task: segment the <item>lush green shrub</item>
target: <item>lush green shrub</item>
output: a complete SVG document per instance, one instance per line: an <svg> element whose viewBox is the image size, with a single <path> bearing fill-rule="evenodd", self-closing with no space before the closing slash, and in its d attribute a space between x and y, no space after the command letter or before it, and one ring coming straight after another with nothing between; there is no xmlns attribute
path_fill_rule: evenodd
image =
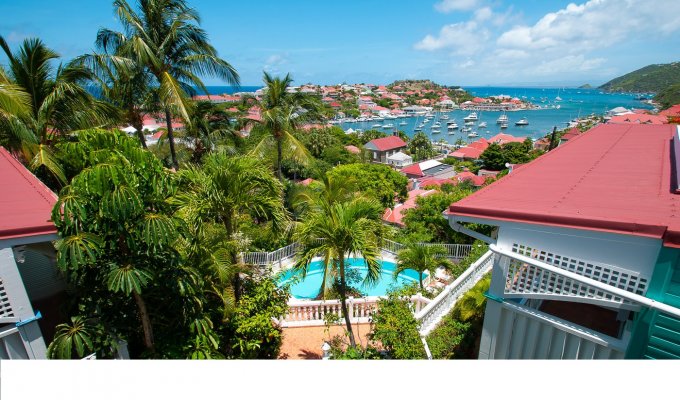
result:
<svg viewBox="0 0 680 400"><path fill-rule="evenodd" d="M287 312L288 291L277 286L273 279L265 279L258 281L247 281L245 288L245 293L238 302L233 316L228 323L228 328L232 333L231 345L233 353L233 357L245 359L274 359L278 356L283 339L282 330L272 322L272 318L278 318Z"/></svg>
<svg viewBox="0 0 680 400"><path fill-rule="evenodd" d="M477 357L479 341L482 333L484 314L486 303L484 293L488 290L490 282L490 274L482 279L458 300L453 310L443 318L439 324L430 334L427 339L428 346L434 359L458 359L462 358L469 359Z"/></svg>
<svg viewBox="0 0 680 400"><path fill-rule="evenodd" d="M389 358L400 359L424 359L426 356L425 351L418 332L418 323L414 317L409 301L405 298L391 294L385 299L378 300L378 310L373 319L374 327L370 336L371 340L377 341L381 343Z"/></svg>

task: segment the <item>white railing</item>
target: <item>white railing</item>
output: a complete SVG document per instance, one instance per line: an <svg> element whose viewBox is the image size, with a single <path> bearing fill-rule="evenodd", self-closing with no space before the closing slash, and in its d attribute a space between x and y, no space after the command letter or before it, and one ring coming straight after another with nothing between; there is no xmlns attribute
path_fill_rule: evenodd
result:
<svg viewBox="0 0 680 400"><path fill-rule="evenodd" d="M341 307L341 300L291 300L288 304L289 309L286 315L278 319L278 323L283 327L318 326L325 326L327 315L334 315L337 319L339 323L343 324L344 320ZM384 297L376 296L371 296L357 299L351 297L347 299L348 314L352 323L366 323L370 322L373 315L377 310L379 300ZM431 301L419 294L410 297L410 299L414 312L418 312Z"/></svg>
<svg viewBox="0 0 680 400"><path fill-rule="evenodd" d="M285 262L295 257L300 247L299 243L294 243L271 252L249 252L241 253L242 259L244 263L248 264L261 266L277 264L281 265ZM448 258L459 260L466 257L471 251L472 245L468 244L448 244L426 243L419 243L420 245L429 246L438 246L442 247L446 250ZM395 255L407 246L387 239L382 239L381 249L385 252L390 253Z"/></svg>
<svg viewBox="0 0 680 400"><path fill-rule="evenodd" d="M492 252L488 251L474 263L452 283L444 288L440 294L421 310L416 313L415 317L420 323L420 332L421 336L427 336L432 331L445 315L449 313L453 308L458 299L478 282L486 273L492 269L494 260L494 256Z"/></svg>
<svg viewBox="0 0 680 400"><path fill-rule="evenodd" d="M620 308L627 308L624 306L648 307L671 315L680 318L680 308L675 307L633 292L627 287L623 289L608 282L603 282L530 257L500 248L498 245L492 244L489 249L501 257L499 263L502 265L507 264L507 271L517 271L512 267L517 264L517 268L538 268L539 272L537 282L546 281L539 276L556 276L549 280L555 282L557 286L545 286L545 291L539 296L533 296L529 293L523 293L522 297L549 298L550 295L569 296L569 300L597 304L605 303L611 306L618 304ZM540 284L534 287L541 288ZM530 283L526 283L528 288ZM555 293L551 292L556 289Z"/></svg>
<svg viewBox="0 0 680 400"><path fill-rule="evenodd" d="M253 252L241 253L242 259L244 263L253 265L266 266L264 265L280 264L284 261L291 259L296 255L299 248L299 243L293 243L289 245L270 252Z"/></svg>

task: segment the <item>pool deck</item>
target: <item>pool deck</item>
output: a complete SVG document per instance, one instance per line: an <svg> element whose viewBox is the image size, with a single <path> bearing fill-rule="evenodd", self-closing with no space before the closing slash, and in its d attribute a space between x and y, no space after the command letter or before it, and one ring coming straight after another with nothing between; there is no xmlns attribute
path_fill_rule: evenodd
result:
<svg viewBox="0 0 680 400"><path fill-rule="evenodd" d="M329 332L326 332L326 327L322 326L308 327L297 327L283 328L283 333L284 337L279 357L281 359L299 360L303 359L312 360L317 360L322 358L322 354L321 347L324 341L335 335L344 335L344 326L336 325L331 327ZM368 343L367 335L370 331L371 325L367 323L352 324L354 333L358 343L364 346Z"/></svg>

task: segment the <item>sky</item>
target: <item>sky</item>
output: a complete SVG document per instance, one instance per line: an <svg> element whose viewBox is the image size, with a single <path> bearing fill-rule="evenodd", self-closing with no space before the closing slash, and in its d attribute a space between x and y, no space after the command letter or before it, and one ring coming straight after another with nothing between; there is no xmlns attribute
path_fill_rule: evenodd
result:
<svg viewBox="0 0 680 400"><path fill-rule="evenodd" d="M398 79L431 79L440 84L470 86L558 86L603 83L618 76L650 64L680 61L680 0L595 0L574 2L551 0L382 0L345 0L339 1L281 0L187 0L201 15L201 24L220 56L237 68L243 86L260 85L263 70L278 75L290 72L296 84L376 83L385 84ZM0 33L14 50L26 37L39 37L66 60L93 50L97 30L103 27L120 30L110 0L0 0ZM204 82L209 85L220 85L225 83L207 77ZM0 65L8 61L2 53Z"/></svg>

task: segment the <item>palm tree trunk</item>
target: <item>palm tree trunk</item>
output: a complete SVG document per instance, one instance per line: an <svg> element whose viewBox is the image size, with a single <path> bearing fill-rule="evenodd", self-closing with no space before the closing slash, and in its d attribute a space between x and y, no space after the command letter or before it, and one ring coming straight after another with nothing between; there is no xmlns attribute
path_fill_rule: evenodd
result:
<svg viewBox="0 0 680 400"><path fill-rule="evenodd" d="M144 341L145 347L153 353L155 352L155 349L153 336L153 332L149 315L146 306L145 302L141 295L133 291L133 296L138 307L144 335Z"/></svg>
<svg viewBox="0 0 680 400"><path fill-rule="evenodd" d="M419 273L419 283L421 292L425 291L424 290L423 285L423 273L421 270Z"/></svg>
<svg viewBox="0 0 680 400"><path fill-rule="evenodd" d="M166 106L165 111L167 132L170 148L172 163L175 170L178 171L179 167L176 155L174 139L171 116L169 109Z"/></svg>
<svg viewBox="0 0 680 400"><path fill-rule="evenodd" d="M341 281L340 288L341 306L345 321L348 335L349 335L350 343L351 347L356 347L356 342L354 337L346 302L346 282L345 278L344 257L344 253L340 253L342 254L340 261L340 277Z"/></svg>
<svg viewBox="0 0 680 400"><path fill-rule="evenodd" d="M143 131L143 125L138 125L140 126L134 126L137 131L137 133L136 131L139 140L143 148L146 149L148 148L146 142L145 137Z"/></svg>
<svg viewBox="0 0 680 400"><path fill-rule="evenodd" d="M240 298L241 284L240 273L237 271L232 278L232 285L234 292L234 299L237 304ZM225 228L228 238L231 239L234 231L232 220L233 216L231 212L227 212L228 216L224 221ZM238 261L237 255L235 251L230 251L230 256L231 262L235 265L237 265Z"/></svg>
<svg viewBox="0 0 680 400"><path fill-rule="evenodd" d="M281 182L282 180L282 169L281 165L282 161L282 138L277 138L277 177Z"/></svg>

